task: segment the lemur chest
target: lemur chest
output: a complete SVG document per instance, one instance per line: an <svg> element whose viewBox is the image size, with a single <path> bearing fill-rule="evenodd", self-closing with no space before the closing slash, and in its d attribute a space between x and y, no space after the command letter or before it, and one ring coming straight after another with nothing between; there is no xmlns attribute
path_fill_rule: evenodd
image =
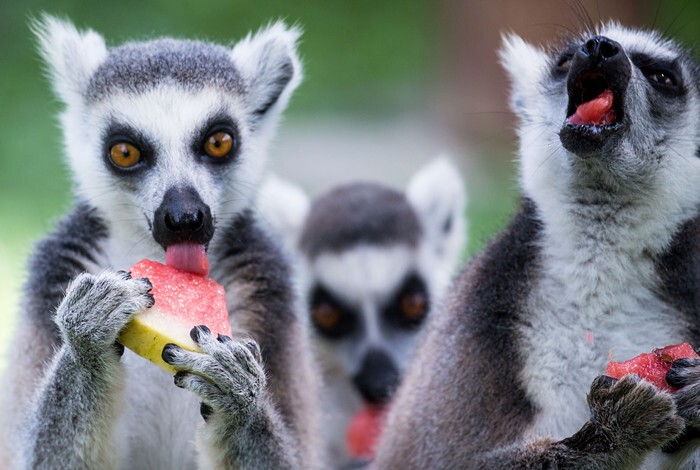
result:
<svg viewBox="0 0 700 470"><path fill-rule="evenodd" d="M683 341L683 333L680 319L681 315L656 295L653 267L649 262L625 263L612 257L592 265L578 266L553 263L544 266L542 275L530 292L521 333L525 355L525 362L521 377L530 398L539 410L528 433L533 436L548 435L558 438L566 437L577 431L589 417L586 397L593 379L603 373L611 356L616 360L625 360L654 348Z"/></svg>
<svg viewBox="0 0 700 470"><path fill-rule="evenodd" d="M114 445L120 447L118 454L122 460L118 464L118 468L154 468L187 469L196 468L195 434L197 429L203 422L199 412L199 402L194 394L178 388L174 385L172 376L127 349L122 359L127 371L126 378L124 411L118 424Z"/></svg>

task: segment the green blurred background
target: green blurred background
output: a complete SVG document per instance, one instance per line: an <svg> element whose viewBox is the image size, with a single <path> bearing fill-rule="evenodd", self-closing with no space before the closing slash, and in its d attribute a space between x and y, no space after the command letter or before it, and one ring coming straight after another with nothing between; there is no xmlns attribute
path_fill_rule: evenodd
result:
<svg viewBox="0 0 700 470"><path fill-rule="evenodd" d="M55 220L70 204L69 180L62 162L63 152L56 116L61 107L50 93L27 21L44 11L70 18L80 27L89 27L105 35L109 46L128 40L168 35L230 43L271 20L281 18L305 30L300 48L304 60L306 80L293 99L272 157L271 169L298 182L313 194L344 179L360 177L375 179L402 186L421 163L438 152L449 152L468 182L470 227L468 257L505 223L517 201L513 123L506 107L507 84L497 63L496 51L501 31L512 30L534 41L544 41L569 29L578 30L587 20L614 17L628 24L655 27L694 46L699 36L700 4L685 0L653 1L492 1L420 0L370 1L285 0L253 1L209 0L125 0L121 2L62 0L1 0L0 5L0 259L0 345L8 344L14 319L19 309L19 293L25 277L24 264L34 242L51 228Z"/></svg>

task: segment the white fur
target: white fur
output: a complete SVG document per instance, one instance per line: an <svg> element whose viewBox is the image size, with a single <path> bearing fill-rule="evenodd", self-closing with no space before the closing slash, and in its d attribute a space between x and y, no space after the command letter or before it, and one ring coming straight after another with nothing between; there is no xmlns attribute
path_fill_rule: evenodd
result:
<svg viewBox="0 0 700 470"><path fill-rule="evenodd" d="M445 269L451 272L460 258L460 251L466 242L467 225L464 213L467 200L463 181L457 169L447 157L439 157L428 163L416 173L407 186L406 195L418 214L425 235L432 245L435 251L445 264ZM444 230L449 223L449 231Z"/></svg>
<svg viewBox="0 0 700 470"><path fill-rule="evenodd" d="M48 66L52 84L57 95L65 103L70 103L78 101L85 90L92 74L107 56L107 50L103 38L95 32L89 29L83 32L78 31L71 23L45 14L42 18L32 23L32 28L38 39L40 52L45 62Z"/></svg>
<svg viewBox="0 0 700 470"><path fill-rule="evenodd" d="M261 221L269 226L273 233L279 235L287 248L292 252L296 250L301 232L310 207L310 200L301 188L272 174L265 180L258 194L257 202L258 212L261 217Z"/></svg>
<svg viewBox="0 0 700 470"><path fill-rule="evenodd" d="M283 22L276 22L254 34L250 34L235 45L231 53L231 57L244 78L249 93L254 97L267 97L275 81L268 79L279 74L280 65L290 61L295 73L276 102L266 114L258 131L266 135L274 131L278 116L286 107L293 92L301 82L303 76L301 62L298 56L296 46L301 34L301 29L297 27L287 27ZM262 105L264 100L250 100L248 112L252 112Z"/></svg>

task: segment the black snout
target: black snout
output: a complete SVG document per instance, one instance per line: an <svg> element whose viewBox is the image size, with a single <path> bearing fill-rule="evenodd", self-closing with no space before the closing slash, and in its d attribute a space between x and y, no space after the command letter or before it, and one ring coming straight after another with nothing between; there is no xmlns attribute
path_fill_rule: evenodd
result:
<svg viewBox="0 0 700 470"><path fill-rule="evenodd" d="M364 357L360 371L353 379L355 385L365 400L370 403L377 404L382 404L388 401L397 387L399 382L399 372L390 357L383 351L376 349L370 349Z"/></svg>
<svg viewBox="0 0 700 470"><path fill-rule="evenodd" d="M603 61L612 59L617 56L621 49L620 44L603 36L595 36L587 41L581 48L581 54L588 57L588 59L597 63L602 63Z"/></svg>
<svg viewBox="0 0 700 470"><path fill-rule="evenodd" d="M188 242L200 244L207 244L212 238L214 231L214 226L210 208L202 201L198 193L193 187L171 187L164 195L162 203L155 212L153 224L153 237L164 248L177 243Z"/></svg>
<svg viewBox="0 0 700 470"><path fill-rule="evenodd" d="M631 75L631 66L626 54L619 43L603 36L595 36L585 42L574 55L569 73L568 86L570 94L584 93L589 96L588 89L598 93L604 87L610 89L617 94L625 90Z"/></svg>

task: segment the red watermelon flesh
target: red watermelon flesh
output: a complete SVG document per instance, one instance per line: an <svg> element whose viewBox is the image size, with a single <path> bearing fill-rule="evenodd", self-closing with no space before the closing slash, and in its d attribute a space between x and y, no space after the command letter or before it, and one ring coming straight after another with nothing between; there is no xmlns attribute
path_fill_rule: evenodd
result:
<svg viewBox="0 0 700 470"><path fill-rule="evenodd" d="M155 301L153 307L137 314L120 334L119 341L126 347L143 357L172 373L176 371L173 367L163 361L161 356L164 345L174 343L185 349L192 351L200 351L189 335L193 326L206 325L213 333L231 336L231 327L229 322L225 294L223 287L211 279L153 261L144 258L129 269L133 278L148 278L153 286L152 293Z"/></svg>
<svg viewBox="0 0 700 470"><path fill-rule="evenodd" d="M651 383L661 390L673 392L678 389L670 386L665 380L666 374L670 369L674 360L691 357L700 357L687 342L675 345L670 345L663 348L654 349L651 353L645 353L627 361L621 362L610 361L605 370L605 375L618 379L628 374L635 374Z"/></svg>
<svg viewBox="0 0 700 470"><path fill-rule="evenodd" d="M573 115L568 118L568 122L575 125L593 125L598 126L615 123L616 119L616 114L613 108L613 93L609 90L605 90L595 98L579 105Z"/></svg>
<svg viewBox="0 0 700 470"><path fill-rule="evenodd" d="M387 407L372 405L365 405L353 418L348 427L346 435L346 442L348 451L351 457L361 459L373 459L376 445L383 429L388 409Z"/></svg>

